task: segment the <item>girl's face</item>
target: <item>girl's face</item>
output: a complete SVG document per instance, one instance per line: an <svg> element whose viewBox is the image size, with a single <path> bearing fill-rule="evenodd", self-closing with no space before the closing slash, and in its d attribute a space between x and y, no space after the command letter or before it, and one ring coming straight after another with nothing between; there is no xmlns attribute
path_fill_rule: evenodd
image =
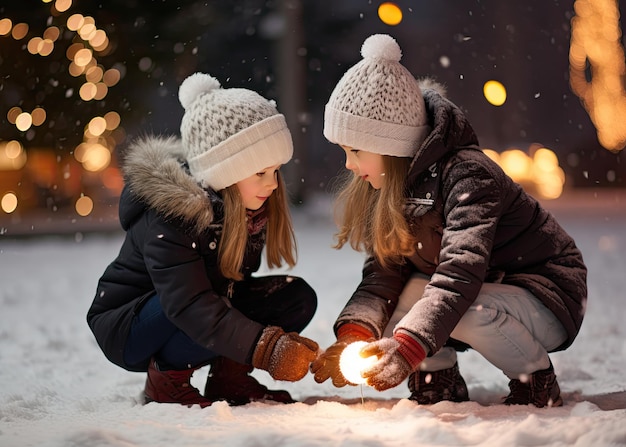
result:
<svg viewBox="0 0 626 447"><path fill-rule="evenodd" d="M383 157L382 155L356 149L346 146L341 146L346 154L346 160L345 167L356 175L360 176L364 180L369 182L374 189L380 189L384 181L384 176Z"/></svg>
<svg viewBox="0 0 626 447"><path fill-rule="evenodd" d="M281 165L276 165L267 168L255 174L236 183L244 205L247 210L258 210L271 195L278 186L278 171Z"/></svg>

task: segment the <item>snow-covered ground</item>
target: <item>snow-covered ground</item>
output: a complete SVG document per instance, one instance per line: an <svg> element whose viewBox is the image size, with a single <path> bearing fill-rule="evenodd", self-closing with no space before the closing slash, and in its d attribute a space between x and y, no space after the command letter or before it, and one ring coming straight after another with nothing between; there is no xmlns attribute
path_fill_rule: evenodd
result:
<svg viewBox="0 0 626 447"><path fill-rule="evenodd" d="M459 363L469 387L471 402L456 404L446 402L424 407L408 401L406 384L380 394L369 387L334 388L329 384L316 384L310 375L298 383L276 383L262 370L253 374L268 386L286 388L301 402L290 405L257 403L235 408L220 402L204 409L161 404L138 405L137 399L143 387L145 375L125 371L108 362L100 352L84 320L100 274L116 253L123 237L120 233L78 233L70 236L10 239L10 228L0 239L0 446L104 447L109 446L368 446L372 447L453 445L458 446L626 446L626 195L622 191L583 192L548 204L581 247L589 268L589 307L582 331L572 348L552 356L566 404L560 408L509 407L498 404L507 391L507 379L474 352L461 353ZM327 201L321 198L293 211L299 244L300 261L294 273L305 277L319 293L319 310L304 334L318 341L324 348L333 341L331 325L359 279L362 257L348 248L338 251L331 249L333 229ZM193 377L194 384L202 389L207 371L201 368Z"/></svg>

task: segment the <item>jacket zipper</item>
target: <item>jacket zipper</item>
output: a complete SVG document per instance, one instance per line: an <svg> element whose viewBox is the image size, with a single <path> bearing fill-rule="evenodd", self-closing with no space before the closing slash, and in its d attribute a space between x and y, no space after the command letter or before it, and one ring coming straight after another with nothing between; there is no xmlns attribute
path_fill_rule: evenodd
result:
<svg viewBox="0 0 626 447"><path fill-rule="evenodd" d="M232 299L234 286L234 281L232 280L230 280L227 291L227 297L230 301Z"/></svg>

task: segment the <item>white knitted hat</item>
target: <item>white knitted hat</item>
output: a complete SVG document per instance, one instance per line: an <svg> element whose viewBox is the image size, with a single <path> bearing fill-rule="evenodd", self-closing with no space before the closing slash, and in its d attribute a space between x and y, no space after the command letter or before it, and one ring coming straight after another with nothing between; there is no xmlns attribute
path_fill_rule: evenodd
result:
<svg viewBox="0 0 626 447"><path fill-rule="evenodd" d="M427 121L424 101L417 81L407 69L399 63L402 55L399 45L390 35L378 34L368 37L364 42L361 49L362 60L347 71L335 87L325 108L324 125L324 135L330 142L369 152L400 157L412 157L416 152L430 130Z"/></svg>
<svg viewBox="0 0 626 447"><path fill-rule="evenodd" d="M179 99L185 111L180 128L183 146L186 153L191 175L204 186L218 191L234 184L270 166L287 163L291 159L293 152L293 143L284 116L277 111L275 103L250 90L240 88L222 89L218 80L207 74L195 73L184 80L179 89Z"/></svg>

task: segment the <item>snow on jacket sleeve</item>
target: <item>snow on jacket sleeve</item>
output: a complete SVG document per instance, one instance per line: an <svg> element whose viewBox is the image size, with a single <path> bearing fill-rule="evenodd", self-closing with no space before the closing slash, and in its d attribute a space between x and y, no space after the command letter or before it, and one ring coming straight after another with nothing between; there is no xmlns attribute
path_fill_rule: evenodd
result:
<svg viewBox="0 0 626 447"><path fill-rule="evenodd" d="M443 233L439 264L424 292L423 296L399 322L395 329L404 329L417 336L434 353L444 345L460 319L476 298L487 273L495 234L503 205L502 189L497 174L491 171L488 166L471 160L464 160L455 165L452 172L444 177L442 187L444 202L445 227Z"/></svg>
<svg viewBox="0 0 626 447"><path fill-rule="evenodd" d="M403 264L394 264L385 269L371 256L366 259L362 272L362 280L336 321L334 328L336 333L339 326L346 323L353 323L358 324L370 330L376 338L381 338L389 320L398 303L398 298L410 276L412 272L409 261Z"/></svg>
<svg viewBox="0 0 626 447"><path fill-rule="evenodd" d="M198 241L185 234L173 225L164 225L162 219L154 218L146 230L143 249L146 266L164 311L168 318L191 338L201 345L219 354L226 355L236 361L243 363L249 363L253 348L263 328L261 324L249 319L228 303L226 297L222 297L214 290L206 270L205 261L197 247Z"/></svg>

